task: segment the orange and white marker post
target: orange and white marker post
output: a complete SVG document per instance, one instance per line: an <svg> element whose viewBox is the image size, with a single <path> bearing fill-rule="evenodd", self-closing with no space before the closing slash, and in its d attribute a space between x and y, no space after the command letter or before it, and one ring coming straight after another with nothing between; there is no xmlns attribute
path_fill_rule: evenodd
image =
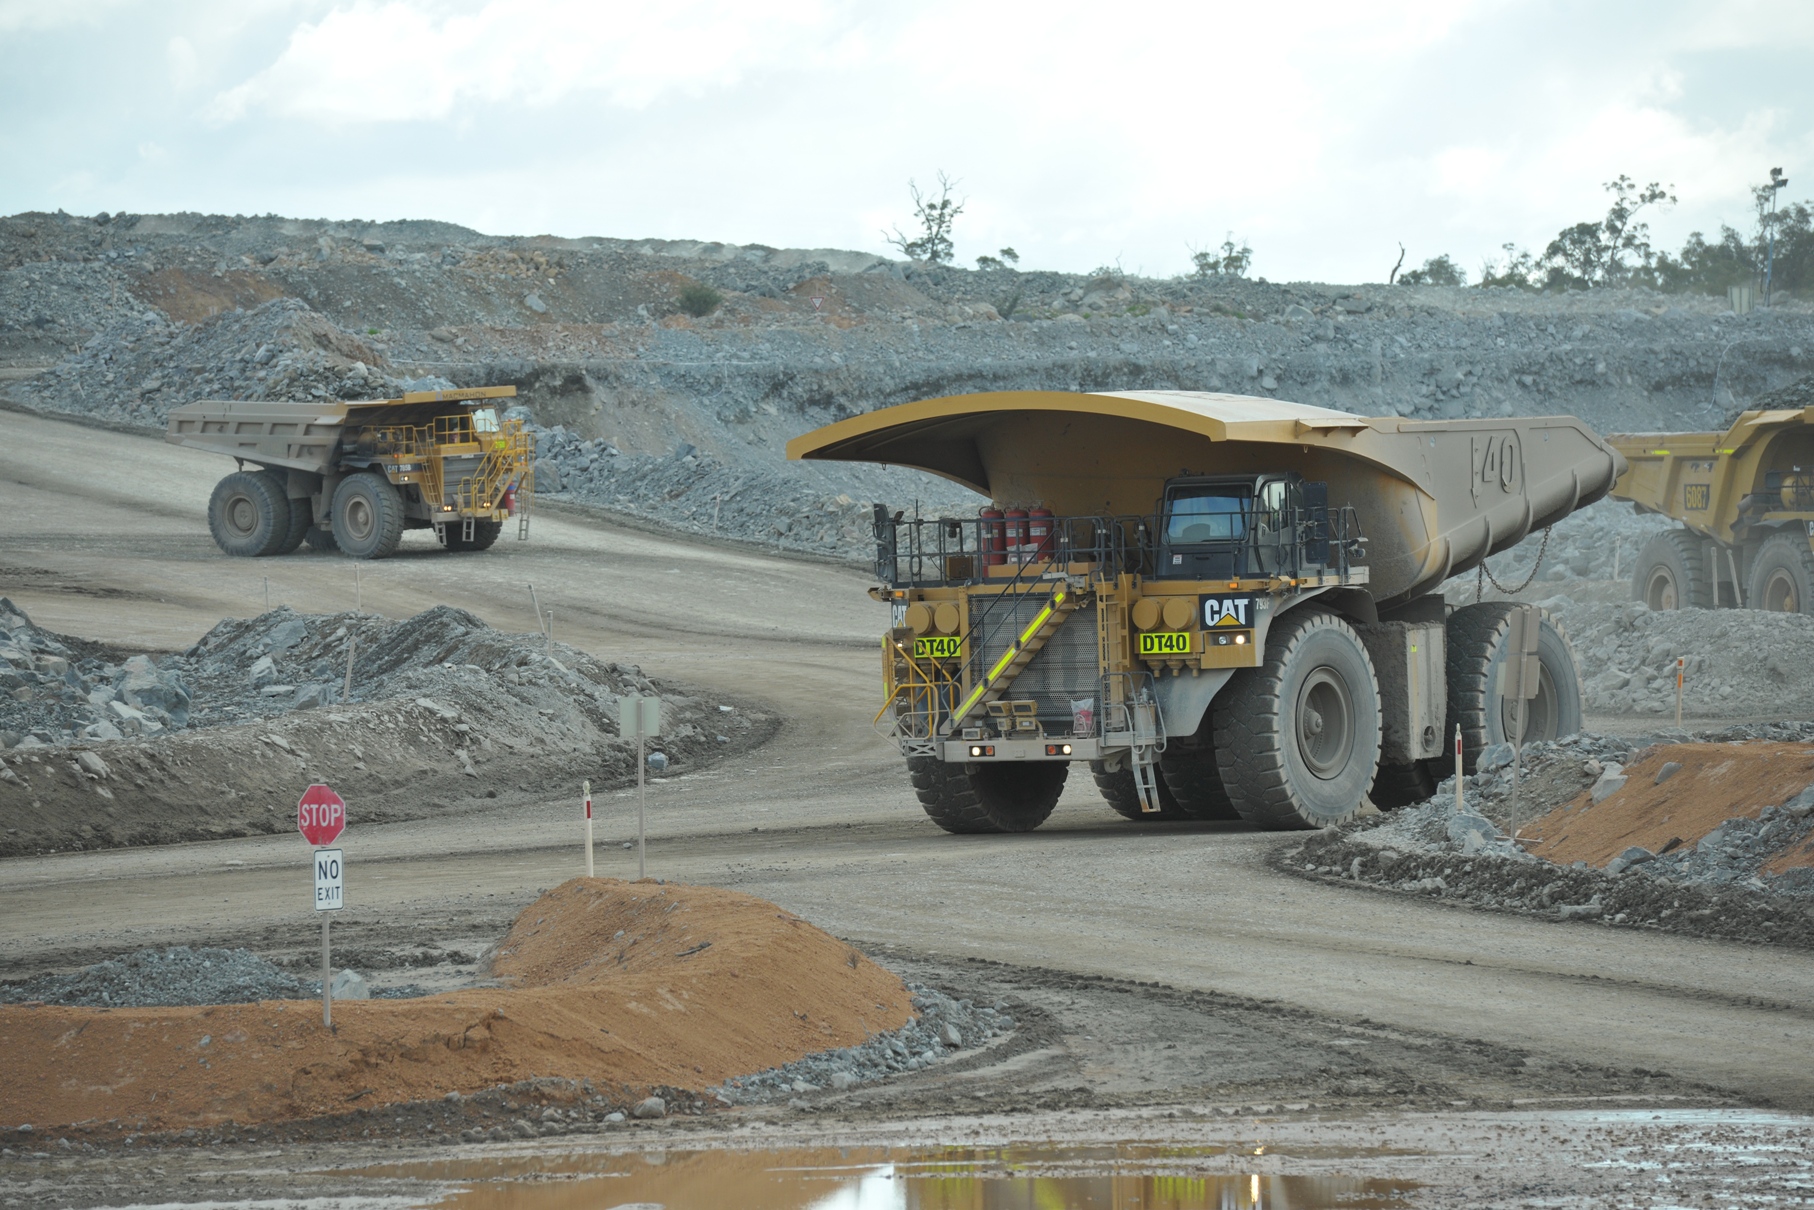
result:
<svg viewBox="0 0 1814 1210"><path fill-rule="evenodd" d="M585 869L587 878L594 878L593 831L593 805L589 779L583 782L583 795L585 842Z"/></svg>

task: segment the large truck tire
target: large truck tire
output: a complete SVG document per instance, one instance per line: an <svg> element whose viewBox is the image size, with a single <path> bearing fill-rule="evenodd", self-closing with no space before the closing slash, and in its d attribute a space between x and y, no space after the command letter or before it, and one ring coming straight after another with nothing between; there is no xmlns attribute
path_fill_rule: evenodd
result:
<svg viewBox="0 0 1814 1210"><path fill-rule="evenodd" d="M503 522L493 520L483 520L474 522L474 536L469 540L463 536L463 522L451 522L442 527L442 543L447 552L482 551L487 550L496 543L503 529Z"/></svg>
<svg viewBox="0 0 1814 1210"><path fill-rule="evenodd" d="M1368 796L1371 802L1381 810L1392 810L1426 801L1433 796L1440 781L1432 772L1432 766L1439 766L1442 758L1432 761L1419 761L1408 764L1391 764L1381 761Z"/></svg>
<svg viewBox="0 0 1814 1210"><path fill-rule="evenodd" d="M1684 529L1665 530L1652 537L1641 550L1633 574L1633 597L1654 611L1691 608L1712 608L1714 604L1712 580L1705 566L1703 541Z"/></svg>
<svg viewBox="0 0 1814 1210"><path fill-rule="evenodd" d="M1135 822L1175 821L1191 818L1182 808L1164 781L1160 780L1158 788L1160 811L1148 813L1143 810L1133 770L1125 763L1118 769L1110 772L1103 761L1091 761L1090 766L1092 777L1099 792L1107 804L1121 816Z"/></svg>
<svg viewBox="0 0 1814 1210"><path fill-rule="evenodd" d="M292 554L301 546L313 524L312 509L308 498L287 498L289 523L284 538L272 553L279 556ZM287 487L284 477L270 471L264 471L265 475L276 485L278 491L287 495Z"/></svg>
<svg viewBox="0 0 1814 1210"><path fill-rule="evenodd" d="M1241 818L1225 788L1212 746L1186 746L1174 743L1163 754L1160 764L1162 783L1186 817L1206 821L1233 821Z"/></svg>
<svg viewBox="0 0 1814 1210"><path fill-rule="evenodd" d="M380 559L394 554L400 545L404 519L403 501L396 488L380 475L368 472L351 475L342 482L334 494L332 506L333 532L340 549L351 557L361 559Z"/></svg>
<svg viewBox="0 0 1814 1210"><path fill-rule="evenodd" d="M1043 823L1055 807L1068 775L1067 762L1023 762L961 765L946 763L934 757L910 757L907 764L915 793L927 815L942 829L957 834L1028 832Z"/></svg>
<svg viewBox="0 0 1814 1210"><path fill-rule="evenodd" d="M281 483L266 472L240 472L228 475L218 483L211 496L208 513L211 534L222 551L233 557L261 557L276 554L289 535L291 520L290 504Z"/></svg>
<svg viewBox="0 0 1814 1210"><path fill-rule="evenodd" d="M315 525L311 525L306 532L305 537L306 542L312 550L322 553L338 553L340 549L333 532Z"/></svg>
<svg viewBox="0 0 1814 1210"><path fill-rule="evenodd" d="M1785 532L1774 535L1765 541L1753 562L1747 587L1747 597L1752 608L1772 612L1814 614L1814 555L1807 537L1798 532Z"/></svg>
<svg viewBox="0 0 1814 1210"><path fill-rule="evenodd" d="M1512 602L1487 602L1461 607L1449 616L1446 635L1448 713L1446 734L1452 738L1458 725L1461 729L1465 773L1475 773L1478 754L1487 746L1510 742L1515 728L1514 704L1498 694L1498 682L1508 651ZM1523 741L1553 740L1581 731L1584 698L1572 646L1558 621L1540 609L1538 696L1527 703Z"/></svg>
<svg viewBox="0 0 1814 1210"><path fill-rule="evenodd" d="M1381 712L1377 675L1360 636L1337 615L1317 608L1305 608L1287 614L1272 625L1262 666L1236 672L1213 704L1214 750L1224 786L1236 811L1252 825L1270 830L1309 829L1347 821L1359 811L1374 780L1380 750Z"/></svg>

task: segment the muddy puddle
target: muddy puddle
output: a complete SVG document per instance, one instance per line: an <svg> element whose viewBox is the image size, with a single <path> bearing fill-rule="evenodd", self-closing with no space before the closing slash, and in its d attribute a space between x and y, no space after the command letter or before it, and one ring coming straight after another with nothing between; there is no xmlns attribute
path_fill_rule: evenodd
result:
<svg viewBox="0 0 1814 1210"><path fill-rule="evenodd" d="M948 1148L928 1151L897 1148L837 1148L786 1151L678 1150L604 1155L519 1155L382 1166L363 1170L359 1175L445 1182L451 1191L432 1205L441 1210L712 1210L733 1206L755 1210L1260 1210L1390 1210L1410 1204L1404 1198L1416 1185L1408 1181L1227 1171L1231 1161L1250 1153L1224 1148L1159 1147L1130 1144L1064 1148Z"/></svg>

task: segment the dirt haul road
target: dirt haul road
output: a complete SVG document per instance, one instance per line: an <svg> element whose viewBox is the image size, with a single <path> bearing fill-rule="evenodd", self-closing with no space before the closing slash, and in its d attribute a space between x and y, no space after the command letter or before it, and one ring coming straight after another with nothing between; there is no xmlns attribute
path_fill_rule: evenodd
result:
<svg viewBox="0 0 1814 1210"><path fill-rule="evenodd" d="M1527 1046L1557 1059L1659 1071L1792 1108L1814 1108L1814 957L1799 951L1696 941L1628 930L1500 916L1280 876L1265 859L1292 839L1216 825L1134 825L1118 820L1077 776L1048 826L1031 835L953 839L930 826L911 799L897 754L865 726L874 709L875 615L860 572L652 536L569 514L538 517L533 541L474 557L444 556L416 533L399 559L361 568L364 606L396 618L445 601L507 628L532 629L525 583L534 582L562 640L649 671L768 700L790 719L779 738L745 758L652 789L652 874L731 887L775 900L840 936L932 954L985 958L1289 1001L1313 1010ZM325 556L229 561L208 540L202 511L220 464L154 441L11 414L0 458L0 583L42 626L122 644L186 645L222 617L259 611L268 574L273 600L311 611L346 608L353 594L353 563ZM10 975L148 944L215 941L275 927L310 936L303 841L279 836L0 861L0 963ZM360 829L354 802L349 833L349 917L429 927L485 907L515 904L579 871L578 824L572 804L482 804L450 818ZM600 875L634 877L634 854L617 847L633 827L633 799L621 793L601 801Z"/></svg>

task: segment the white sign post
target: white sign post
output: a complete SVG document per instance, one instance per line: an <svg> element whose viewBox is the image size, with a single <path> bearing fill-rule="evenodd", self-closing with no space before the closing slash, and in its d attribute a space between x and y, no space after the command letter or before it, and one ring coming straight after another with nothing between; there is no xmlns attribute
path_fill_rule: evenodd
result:
<svg viewBox="0 0 1814 1210"><path fill-rule="evenodd" d="M339 849L315 850L313 857L315 884L315 910L322 915L322 986L324 1027L332 1028L331 1011L330 916L326 914L343 908L343 851Z"/></svg>
<svg viewBox="0 0 1814 1210"><path fill-rule="evenodd" d="M583 796L585 831L585 870L587 879L594 877L593 828L593 806L589 780L583 782Z"/></svg>
<svg viewBox="0 0 1814 1210"><path fill-rule="evenodd" d="M620 700L620 731L624 738L636 737L637 741L637 760L639 801L638 808L638 879L646 878L645 837L646 793L646 746L648 738L659 735L661 727L661 703L658 696L627 697Z"/></svg>

